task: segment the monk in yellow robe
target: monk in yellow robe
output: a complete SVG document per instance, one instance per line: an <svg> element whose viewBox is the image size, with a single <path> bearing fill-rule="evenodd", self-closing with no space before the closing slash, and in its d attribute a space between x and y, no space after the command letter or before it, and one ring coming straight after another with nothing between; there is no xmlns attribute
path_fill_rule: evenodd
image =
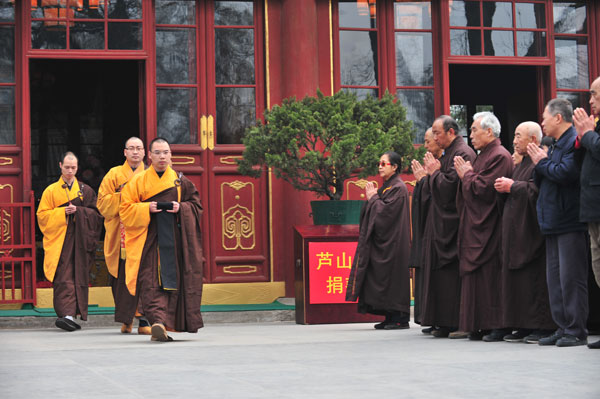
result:
<svg viewBox="0 0 600 399"><path fill-rule="evenodd" d="M144 152L143 142L138 137L130 137L125 144L124 155L126 159L124 164L113 168L105 175L99 188L97 206L104 219L105 233L104 246L104 252L107 268L111 277L111 285L115 306L115 322L122 322L121 333L128 333L132 331L133 320L137 313L138 297L130 294L125 283L125 231L119 216L119 208L121 200L121 190L132 177L145 169L143 164ZM145 317L138 313L139 324L138 329L139 334L150 334L150 326Z"/></svg>
<svg viewBox="0 0 600 399"><path fill-rule="evenodd" d="M44 189L37 213L38 224L43 235L44 261L44 272L47 279L53 283L53 304L58 317L54 325L66 331L74 331L82 327L73 320L78 314L83 321L87 320L88 308L89 270L95 256L96 245L101 231L102 218L96 207L96 195L90 187L79 182L75 177L78 165L77 157L71 152L67 152L59 163L62 174L58 181Z"/></svg>
<svg viewBox="0 0 600 399"><path fill-rule="evenodd" d="M156 138L151 142L148 155L152 163L149 168L133 177L124 187L121 194L120 217L125 229L126 271L126 284L132 296L138 292L144 314L152 325L152 341L172 341L166 330L196 333L203 325L200 311L202 288L202 276L201 218L202 208L198 191L191 181L170 167L171 159L170 146L164 138Z"/></svg>

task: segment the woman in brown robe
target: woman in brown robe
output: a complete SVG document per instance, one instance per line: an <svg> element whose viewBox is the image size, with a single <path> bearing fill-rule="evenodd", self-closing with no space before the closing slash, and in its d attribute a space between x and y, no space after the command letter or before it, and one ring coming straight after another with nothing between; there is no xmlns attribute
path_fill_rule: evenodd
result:
<svg viewBox="0 0 600 399"><path fill-rule="evenodd" d="M409 329L410 307L410 293L408 264L410 252L410 230L408 190L398 174L401 169L401 158L396 152L387 152L381 156L379 164L379 173L384 182L381 188L375 189L373 183L368 183L366 187L367 202L361 213L358 244L348 283L346 301L358 301L358 312L385 315L385 321L375 325L375 329Z"/></svg>

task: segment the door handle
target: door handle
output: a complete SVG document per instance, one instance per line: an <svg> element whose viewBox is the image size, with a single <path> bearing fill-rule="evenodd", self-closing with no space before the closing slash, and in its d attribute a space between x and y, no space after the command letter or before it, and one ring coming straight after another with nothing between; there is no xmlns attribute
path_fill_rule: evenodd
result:
<svg viewBox="0 0 600 399"><path fill-rule="evenodd" d="M208 145L207 126L207 117L203 115L201 118L201 137L200 144L202 149L204 150L206 149Z"/></svg>
<svg viewBox="0 0 600 399"><path fill-rule="evenodd" d="M215 146L214 124L214 119L212 115L208 115L208 148L209 150L213 150Z"/></svg>

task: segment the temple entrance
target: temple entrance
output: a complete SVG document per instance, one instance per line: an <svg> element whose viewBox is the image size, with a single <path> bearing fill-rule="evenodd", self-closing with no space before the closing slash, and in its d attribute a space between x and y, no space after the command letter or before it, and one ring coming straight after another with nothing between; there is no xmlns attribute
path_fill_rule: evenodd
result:
<svg viewBox="0 0 600 399"><path fill-rule="evenodd" d="M541 121L541 111L543 104L539 105L538 67L531 66L475 65L450 65L450 92L451 114L459 123L462 135L468 138L468 133L474 114L481 111L491 111L499 118L501 125L501 134L500 138L503 145L512 153L515 128L523 121Z"/></svg>
<svg viewBox="0 0 600 399"><path fill-rule="evenodd" d="M75 152L79 160L77 179L89 185L96 193L105 174L109 169L124 162L123 148L125 140L132 136L139 136L144 139L140 127L140 93L139 86L141 70L139 61L49 60L31 60L30 66L31 120L31 156L32 188L38 203L45 188L60 177L59 162L62 154L67 151ZM108 286L108 274L103 257L102 242L99 242L95 264L90 267L90 281L93 286ZM37 279L43 281L43 251L41 247L42 236L36 223L37 259Z"/></svg>
<svg viewBox="0 0 600 399"><path fill-rule="evenodd" d="M123 149L125 140L131 136L140 136L139 65L138 61L36 60L30 62L31 106L31 149L32 187L38 200L46 186L56 181L60 175L58 163L62 154L66 151L73 151L80 158L77 178L92 187L96 192L105 173L111 168L124 162Z"/></svg>

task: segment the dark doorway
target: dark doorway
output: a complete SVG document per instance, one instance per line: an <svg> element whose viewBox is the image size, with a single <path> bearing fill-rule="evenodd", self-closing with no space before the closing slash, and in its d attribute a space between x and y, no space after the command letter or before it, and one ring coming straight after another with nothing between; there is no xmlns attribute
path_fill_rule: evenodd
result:
<svg viewBox="0 0 600 399"><path fill-rule="evenodd" d="M140 71L139 61L31 60L30 65L31 152L32 187L38 203L47 185L57 181L60 176L59 162L62 154L67 151L72 151L79 157L77 179L87 184L97 192L104 174L111 168L124 162L124 142L130 136L140 136ZM99 241L94 264L90 266L90 285L95 286L108 286L108 275L103 254L103 243ZM37 275L39 280L43 280L43 249L37 253ZM40 249L42 236L36 223L36 240ZM50 282L38 281L38 287L50 286Z"/></svg>
<svg viewBox="0 0 600 399"><path fill-rule="evenodd" d="M135 61L39 60L32 60L30 64L31 118L31 141L32 187L38 200L46 186L56 181L60 175L58 163L61 155L66 151L73 151L80 158L77 178L92 187L96 192L105 173L111 168L124 162L123 150L125 141L129 136L140 136L139 75L139 63Z"/></svg>
<svg viewBox="0 0 600 399"><path fill-rule="evenodd" d="M450 94L451 112L458 121L467 137L474 113L482 111L492 111L499 118L501 125L501 142L511 153L513 148L512 144L515 128L523 121L540 121L538 100L537 67L527 66L450 65Z"/></svg>

